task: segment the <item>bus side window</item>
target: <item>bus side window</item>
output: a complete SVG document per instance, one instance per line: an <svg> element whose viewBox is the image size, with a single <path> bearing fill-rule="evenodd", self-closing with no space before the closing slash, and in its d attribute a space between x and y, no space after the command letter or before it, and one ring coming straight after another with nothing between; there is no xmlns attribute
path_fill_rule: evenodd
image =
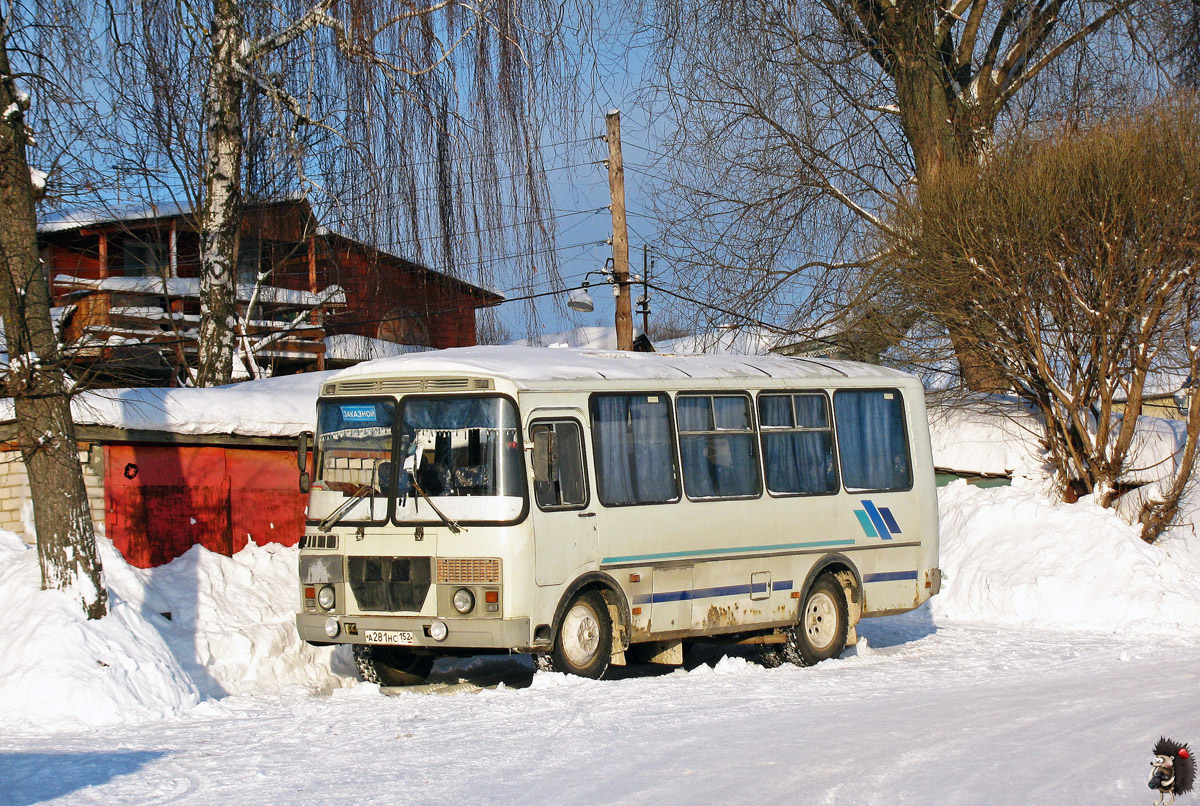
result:
<svg viewBox="0 0 1200 806"><path fill-rule="evenodd" d="M534 446L535 484L535 501L542 510L579 508L587 505L587 489L584 465L581 428L576 421L561 421L541 422L531 426L531 436Z"/></svg>
<svg viewBox="0 0 1200 806"><path fill-rule="evenodd" d="M848 491L902 491L912 488L912 476L901 393L895 389L849 389L834 392L834 405L838 445L844 484Z"/></svg>
<svg viewBox="0 0 1200 806"><path fill-rule="evenodd" d="M838 491L838 481L834 458L832 425L829 416L827 399L823 393L791 393L787 394L760 394L758 398L762 445L765 461L768 491L778 495L807 495L830 494Z"/></svg>
<svg viewBox="0 0 1200 806"><path fill-rule="evenodd" d="M590 402L598 497L603 505L610 506L669 503L679 500L679 486L675 463L674 429L671 420L670 400L666 393L595 393Z"/></svg>
<svg viewBox="0 0 1200 806"><path fill-rule="evenodd" d="M685 493L692 499L720 499L753 497L759 494L760 484L749 398L743 395L681 395L677 397L678 426Z"/></svg>

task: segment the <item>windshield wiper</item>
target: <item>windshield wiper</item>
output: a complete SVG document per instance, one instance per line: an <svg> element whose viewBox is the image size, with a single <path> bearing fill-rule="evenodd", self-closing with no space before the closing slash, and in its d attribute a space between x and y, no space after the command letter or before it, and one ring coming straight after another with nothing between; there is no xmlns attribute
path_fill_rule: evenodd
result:
<svg viewBox="0 0 1200 806"><path fill-rule="evenodd" d="M447 517L434 503L417 482L415 474L410 474L410 481L413 488L430 506L444 524L452 533L457 534L465 530L457 522Z"/></svg>
<svg viewBox="0 0 1200 806"><path fill-rule="evenodd" d="M366 483L359 487L351 497L344 502L321 522L318 526L319 531L326 532L334 525L357 503L374 491L374 486L370 483Z"/></svg>

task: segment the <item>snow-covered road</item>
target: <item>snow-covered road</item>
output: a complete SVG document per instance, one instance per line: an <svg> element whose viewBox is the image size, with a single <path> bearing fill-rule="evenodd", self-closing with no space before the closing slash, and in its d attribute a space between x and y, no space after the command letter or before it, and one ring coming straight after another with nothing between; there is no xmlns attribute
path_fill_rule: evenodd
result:
<svg viewBox="0 0 1200 806"><path fill-rule="evenodd" d="M955 623L934 626L925 610L861 625L868 644L813 669L766 669L715 648L700 647L692 671L632 667L618 679L597 682L534 672L524 659L488 659L437 667L441 680L506 678L500 689L440 696L412 693L384 697L372 685L340 689L326 699L302 693L232 697L204 703L182 718L75 733L0 736L0 803L154 804L159 803L577 803L1030 804L1152 803L1157 795L1148 789L1152 743L1162 734L1200 745L1200 641L1032 631Z"/></svg>

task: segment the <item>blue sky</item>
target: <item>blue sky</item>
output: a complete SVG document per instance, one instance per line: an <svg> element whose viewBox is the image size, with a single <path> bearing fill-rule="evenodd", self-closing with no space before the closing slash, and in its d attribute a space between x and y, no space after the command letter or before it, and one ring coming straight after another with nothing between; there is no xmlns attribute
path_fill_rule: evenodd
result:
<svg viewBox="0 0 1200 806"><path fill-rule="evenodd" d="M659 134L663 127L648 80L647 47L632 40L627 26L606 18L596 22L594 62L581 78L580 114L566 131L546 131L544 152L557 237L560 275L568 287L577 286L589 271L600 269L613 250L606 240L612 236L608 174L603 161L608 157L607 145L601 138L605 130L605 114L611 109L620 109L631 272L641 274L643 245L662 248L650 201L663 189ZM591 288L596 310L588 315L566 310L565 294L535 300L545 333L581 326L613 326L616 305L608 288ZM525 336L525 315L520 303L514 302L501 307L501 320L514 337ZM670 267L661 256L657 257L653 277L669 283ZM666 300L651 292L651 324ZM514 277L522 270L520 260L513 260L500 277ZM521 293L515 283L503 286L498 289L515 296ZM537 291L550 288L548 282L538 281ZM641 317L635 315L635 325L640 328ZM634 301L642 292L634 288Z"/></svg>

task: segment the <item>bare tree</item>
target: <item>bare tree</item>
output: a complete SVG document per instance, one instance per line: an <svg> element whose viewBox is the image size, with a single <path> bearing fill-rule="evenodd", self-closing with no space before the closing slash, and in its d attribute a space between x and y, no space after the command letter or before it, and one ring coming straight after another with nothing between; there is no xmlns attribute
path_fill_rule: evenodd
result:
<svg viewBox="0 0 1200 806"><path fill-rule="evenodd" d="M237 318L232 289L238 266L242 199L301 194L313 201L323 222L358 238L416 259L432 258L438 268L462 279L486 281L495 261L488 258L497 243L516 243L556 277L543 208L547 194L537 146L544 114L543 92L565 92L570 82L560 82L561 9L546 0L489 0L481 4L372 2L213 0L210 14L175 0L133 0L119 7L115 19L114 75L120 76L120 106L141 161L167 167L166 176L146 183L185 198L202 233L202 359L196 382L205 385L229 381Z"/></svg>
<svg viewBox="0 0 1200 806"><path fill-rule="evenodd" d="M39 173L36 186L26 152L34 139L25 119L31 100L19 87L8 57L11 15L0 21L0 129L0 306L9 356L7 390L14 400L19 447L30 480L43 588L65 590L77 597L88 618L99 619L107 613L107 597L81 470L70 407L69 388L50 314L49 288L37 250L35 200L46 177Z"/></svg>
<svg viewBox="0 0 1200 806"><path fill-rule="evenodd" d="M862 0L760 0L733 4L664 0L646 4L658 45L662 95L676 127L668 154L646 156L642 168L667 174L677 188L664 205L676 269L693 288L703 282L728 302L800 330L815 318L849 333L869 333L885 319L890 332L910 323L906 299L863 287L858 269L874 265L874 234L888 230L881 213L913 184L934 180L945 169L976 162L1000 127L1018 128L1044 118L1096 113L1155 89L1169 78L1165 53L1142 41L1144 21L1164 8L1144 0L923 0L877 3ZM987 360L963 340L957 351L968 386L993 389L998 379L986 377Z"/></svg>
<svg viewBox="0 0 1200 806"><path fill-rule="evenodd" d="M947 168L900 206L887 225L894 232L892 278L928 316L953 328L990 359L988 371L1040 412L1047 426L1046 440L1062 491L1074 484L1108 508L1123 494L1122 478L1137 467L1146 423L1139 424L1148 384L1191 381L1200 376L1200 165L1200 102L1189 96L1131 117L1119 117L1078 133L1056 128L1040 137L1024 136L1005 143L981 166ZM1137 516L1145 539L1152 540L1176 517L1179 497L1189 481L1200 441L1200 394L1191 393L1184 436L1173 468L1158 468L1167 479L1145 496Z"/></svg>

